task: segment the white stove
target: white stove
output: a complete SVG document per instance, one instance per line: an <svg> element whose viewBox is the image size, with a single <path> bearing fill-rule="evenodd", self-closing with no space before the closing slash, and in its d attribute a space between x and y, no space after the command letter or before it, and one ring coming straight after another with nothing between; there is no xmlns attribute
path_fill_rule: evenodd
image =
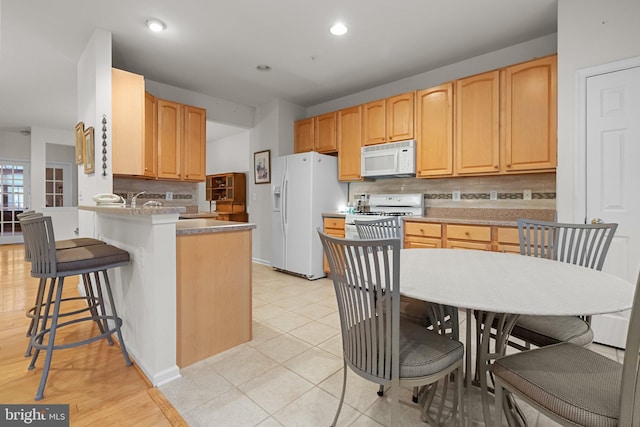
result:
<svg viewBox="0 0 640 427"><path fill-rule="evenodd" d="M358 239L358 234L354 222L355 219L364 220L372 220L399 216L416 215L420 216L424 214L424 198L423 194L373 194L369 196L369 212L358 212L345 215L345 237L348 239Z"/></svg>

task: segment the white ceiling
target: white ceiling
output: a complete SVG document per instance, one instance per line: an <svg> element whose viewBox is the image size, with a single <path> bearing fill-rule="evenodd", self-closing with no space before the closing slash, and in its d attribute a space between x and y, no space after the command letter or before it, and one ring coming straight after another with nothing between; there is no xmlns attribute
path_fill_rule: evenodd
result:
<svg viewBox="0 0 640 427"><path fill-rule="evenodd" d="M76 64L94 29L104 28L113 34L113 66L144 75L148 79L234 102L256 106L278 97L306 107L413 75L475 56L556 32L557 0L335 0L314 1L294 0L10 0L0 1L0 130L17 130L35 126L72 129L76 122ZM159 34L149 32L143 23L151 16L167 22L167 31ZM343 37L332 36L327 30L337 19L349 26L349 32ZM258 72L255 67L265 63L273 68L270 72Z"/></svg>

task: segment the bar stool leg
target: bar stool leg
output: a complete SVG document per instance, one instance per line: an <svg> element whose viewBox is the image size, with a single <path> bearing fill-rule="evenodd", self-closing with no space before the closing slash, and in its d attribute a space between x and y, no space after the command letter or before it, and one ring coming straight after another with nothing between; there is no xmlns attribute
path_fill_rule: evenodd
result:
<svg viewBox="0 0 640 427"><path fill-rule="evenodd" d="M35 304L33 308L34 312L29 325L26 336L31 337L35 335L38 331L39 324L41 319L41 314L43 299L46 288L47 278L40 278L37 293ZM31 338L29 340L25 354L25 357L28 357L32 355L32 351Z"/></svg>
<svg viewBox="0 0 640 427"><path fill-rule="evenodd" d="M94 292L94 288L91 281L91 275L87 272L86 277L85 286L88 297L88 301L92 301L90 307L92 316L97 324L101 334L105 334L109 329L106 317L107 315L104 304L104 299L102 294L101 285L98 272L94 272L94 274L98 296L96 297ZM113 345L111 334L106 335L109 345Z"/></svg>
<svg viewBox="0 0 640 427"><path fill-rule="evenodd" d="M42 344L44 334L40 334L40 332L44 331L47 327L51 305L56 284L56 278L51 278L49 288L48 296L45 303L44 312L40 315L36 324L36 329L31 337L29 346L33 348L35 343ZM28 370L33 370L41 349L36 347L31 360Z"/></svg>
<svg viewBox="0 0 640 427"><path fill-rule="evenodd" d="M58 285L52 318L49 338L47 344L45 362L39 386L35 398L36 402L42 399L47 380L51 362L57 327L58 316L61 302L64 279L64 277L60 277L58 281Z"/></svg>
<svg viewBox="0 0 640 427"><path fill-rule="evenodd" d="M118 317L111 289L109 280L108 275L106 270L102 270L103 275L105 282L105 286L110 305L112 315L114 319L115 327L116 332L118 341L127 366L133 365L129 357L121 332L121 328L122 320Z"/></svg>

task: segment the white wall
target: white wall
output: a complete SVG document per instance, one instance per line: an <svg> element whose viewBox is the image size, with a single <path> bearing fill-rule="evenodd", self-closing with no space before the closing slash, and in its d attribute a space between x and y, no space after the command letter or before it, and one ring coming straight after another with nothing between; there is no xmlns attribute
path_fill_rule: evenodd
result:
<svg viewBox="0 0 640 427"><path fill-rule="evenodd" d="M256 123L250 134L250 148L251 166L253 161L252 156L256 151L271 150L271 158L292 153L293 149L293 122L303 116L304 108L280 99L272 102L258 107L256 111ZM257 227L252 234L253 251L252 253L254 261L270 265L271 241L271 184L254 184L253 170L248 176L248 197L250 205L248 209L250 222L255 223Z"/></svg>
<svg viewBox="0 0 640 427"><path fill-rule="evenodd" d="M247 181L252 178L250 156L250 131L248 131L216 140L208 140L206 147L206 175L232 172L238 172L245 173ZM198 183L198 201L199 211L209 211L209 203L206 199L205 188L205 183ZM247 207L251 201L247 200Z"/></svg>
<svg viewBox="0 0 640 427"><path fill-rule="evenodd" d="M196 106L207 109L207 120L246 128L251 128L254 123L255 107L235 103L216 98L210 96L145 79L145 87L148 92L157 97L189 105Z"/></svg>
<svg viewBox="0 0 640 427"><path fill-rule="evenodd" d="M307 108L307 117L341 109L406 92L432 87L448 81L472 75L536 58L556 53L557 45L556 33L482 55L471 58L446 66L360 92Z"/></svg>
<svg viewBox="0 0 640 427"><path fill-rule="evenodd" d="M30 137L16 132L0 131L0 159L7 159L29 161L30 159Z"/></svg>
<svg viewBox="0 0 640 427"><path fill-rule="evenodd" d="M570 222L583 220L574 217L576 180L575 169L576 144L582 143L576 140L576 110L581 107L576 104L576 71L582 69L623 59L640 56L640 26L637 21L640 16L640 0L563 0L558 2L558 157L557 180L557 208L559 220Z"/></svg>
<svg viewBox="0 0 640 427"><path fill-rule="evenodd" d="M88 175L84 173L84 169L79 169L78 176L78 204L94 204L91 198L94 194L103 193L111 193L113 188L112 175L112 147L110 135L112 135L111 127L112 123L111 104L111 66L112 44L111 33L97 28L93 34L81 56L78 65L77 118L84 123L84 128L94 127L95 159L95 173ZM103 114L107 120L106 129L107 135L106 176L102 176L102 142L101 138L102 120ZM82 168L82 164L77 167Z"/></svg>

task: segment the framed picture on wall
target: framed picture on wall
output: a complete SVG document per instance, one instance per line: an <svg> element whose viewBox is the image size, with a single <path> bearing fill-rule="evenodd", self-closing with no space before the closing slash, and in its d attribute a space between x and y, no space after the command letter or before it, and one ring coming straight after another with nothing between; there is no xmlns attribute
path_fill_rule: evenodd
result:
<svg viewBox="0 0 640 427"><path fill-rule="evenodd" d="M76 164L84 164L84 122L79 122L75 127L75 146Z"/></svg>
<svg viewBox="0 0 640 427"><path fill-rule="evenodd" d="M254 155L254 180L255 184L262 184L271 182L270 166L270 150L263 150L265 151L255 152Z"/></svg>
<svg viewBox="0 0 640 427"><path fill-rule="evenodd" d="M94 128L90 127L85 130L84 135L84 170L85 174L90 174L95 172L95 165Z"/></svg>

